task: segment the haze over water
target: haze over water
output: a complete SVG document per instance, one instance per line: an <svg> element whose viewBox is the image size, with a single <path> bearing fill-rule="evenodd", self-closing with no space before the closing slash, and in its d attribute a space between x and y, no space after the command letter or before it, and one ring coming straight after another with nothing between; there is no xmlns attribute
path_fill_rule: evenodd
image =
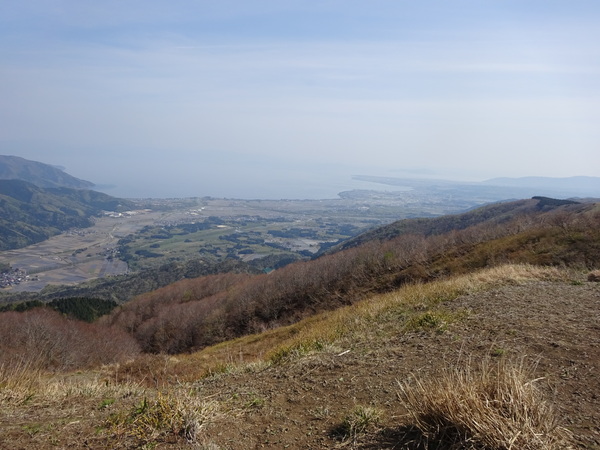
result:
<svg viewBox="0 0 600 450"><path fill-rule="evenodd" d="M545 0L376 1L332 0L317 3L298 0L185 0L170 2L155 0L105 0L101 2L74 0L0 1L0 153L66 167L68 173L101 185L116 185L111 194L127 197L210 196L248 198L325 198L356 186L351 175L394 176L394 170L430 169L437 178L477 181L498 177L549 177L600 176L600 26L600 3L596 0L549 1Z"/></svg>
<svg viewBox="0 0 600 450"><path fill-rule="evenodd" d="M111 179L107 177L101 178L105 183L95 180L89 180L99 184L95 189L117 197L130 198L173 198L210 196L220 198L255 199L327 199L338 198L339 192L361 189L387 191L399 191L403 189L398 186L385 186L380 184L352 179L352 174L346 174L330 172L302 173L273 170L256 170L250 175L240 176L239 180L231 176L221 176L218 171L197 176L179 177L166 174L162 179L148 179L141 177L136 180L130 179Z"/></svg>

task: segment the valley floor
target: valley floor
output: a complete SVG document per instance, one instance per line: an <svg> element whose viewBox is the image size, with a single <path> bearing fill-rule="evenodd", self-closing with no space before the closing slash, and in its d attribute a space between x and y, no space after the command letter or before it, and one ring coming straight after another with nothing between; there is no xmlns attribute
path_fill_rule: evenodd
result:
<svg viewBox="0 0 600 450"><path fill-rule="evenodd" d="M245 370L225 371L199 381L172 384L170 389L184 389L189 396L202 399L209 421L194 433L194 442L187 442L184 435L172 433L139 436L108 425L119 421L118 416L129 408L145 408L147 399L161 398L156 388L128 388L125 383L110 390L86 393L82 389L50 398L25 398L18 402L5 398L0 413L0 448L22 449L49 448L187 448L223 449L416 448L410 441L416 438L410 428L411 418L399 398L399 383L415 377L433 377L444 367L470 364L490 357L491 364L504 358L522 362L532 370L532 376L556 410L560 424L573 432L575 445L581 448L600 448L600 284L585 281L581 280L511 283L489 290L468 294L439 305L440 311L461 318L442 327L412 331L382 332L375 327L360 340L341 340L319 351L278 364L247 366ZM365 428L348 434L349 417L361 413ZM93 376L89 374L75 374L72 378ZM137 424L131 415L131 426Z"/></svg>

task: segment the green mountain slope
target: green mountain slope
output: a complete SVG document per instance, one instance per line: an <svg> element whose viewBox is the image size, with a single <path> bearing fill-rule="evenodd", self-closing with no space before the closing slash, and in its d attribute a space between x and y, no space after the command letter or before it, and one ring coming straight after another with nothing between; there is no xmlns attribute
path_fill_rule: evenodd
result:
<svg viewBox="0 0 600 450"><path fill-rule="evenodd" d="M115 210L132 207L129 203L94 191L70 189L65 187L50 189L43 189L22 180L0 180L0 250L4 250L18 248L42 241L53 235L74 227L87 227L91 225L90 217L99 213L103 210Z"/></svg>

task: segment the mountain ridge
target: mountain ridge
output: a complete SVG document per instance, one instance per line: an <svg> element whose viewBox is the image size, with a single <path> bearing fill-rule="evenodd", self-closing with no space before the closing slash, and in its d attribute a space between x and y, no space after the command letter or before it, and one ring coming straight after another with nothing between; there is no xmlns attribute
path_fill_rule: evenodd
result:
<svg viewBox="0 0 600 450"><path fill-rule="evenodd" d="M67 173L56 166L51 165L31 160L16 156L4 155L0 155L0 179L7 180L23 180L42 188L46 188L67 187L77 189L90 189L96 185L91 182L77 178Z"/></svg>
<svg viewBox="0 0 600 450"><path fill-rule="evenodd" d="M496 223L509 220L517 215L546 211L562 206L583 204L572 200L562 200L539 196L529 199L497 202L473 208L460 214L449 214L432 218L415 218L405 219L367 231L345 241L329 249L326 253L333 253L360 245L373 240L390 240L403 234L418 233L427 236L445 233L453 230L458 231L478 224L485 221Z"/></svg>
<svg viewBox="0 0 600 450"><path fill-rule="evenodd" d="M99 192L82 189L74 189L66 187L42 188L23 180L0 180L0 250L5 250L23 247L33 243L40 242L54 235L72 228L84 228L91 225L90 217L98 214L104 210L117 210L128 209L132 206L129 202L109 196Z"/></svg>

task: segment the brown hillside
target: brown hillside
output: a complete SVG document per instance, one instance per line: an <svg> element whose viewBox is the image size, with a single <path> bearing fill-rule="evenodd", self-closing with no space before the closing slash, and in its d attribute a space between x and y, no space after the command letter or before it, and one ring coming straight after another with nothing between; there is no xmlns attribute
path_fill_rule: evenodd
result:
<svg viewBox="0 0 600 450"><path fill-rule="evenodd" d="M224 275L182 281L139 297L121 307L106 319L106 323L122 328L133 335L145 352L172 354L195 350L229 339L294 323L305 317L353 303L375 293L385 292L416 281L428 281L510 262L557 266L596 267L600 258L600 214L597 203L577 204L540 198L485 207L462 215L439 219L401 221L391 229L408 227L410 231L385 240L369 239L361 245L321 257L313 261L295 263L271 273L256 276Z"/></svg>
<svg viewBox="0 0 600 450"><path fill-rule="evenodd" d="M10 378L0 376L0 447L19 449L76 448L200 448L204 449L307 448L451 448L497 448L534 448L539 449L600 448L600 415L597 407L600 385L596 375L600 369L600 335L598 331L600 284L586 281L587 273L526 266L504 266L441 282L405 287L302 322L294 326L224 344L193 355L173 357L150 356L104 370L43 378L41 385L29 378L29 384L7 383ZM519 390L495 383L512 406L525 408L527 418L502 412L495 424L505 423L499 444L490 427L475 435L463 430L453 434L455 421L446 422L444 437L418 427L418 408L446 398L441 394L413 406L403 393L421 383L431 388L436 380L451 379L458 391L457 376L473 389L484 386L480 372L496 381L516 368L517 377L509 379ZM467 412L483 423L493 415L484 408ZM252 364L241 362L255 353ZM212 366L210 377L201 377ZM466 391L461 402L468 405Z"/></svg>
<svg viewBox="0 0 600 450"><path fill-rule="evenodd" d="M388 241L402 235L417 234L426 236L439 235L453 231L458 231L484 223L495 224L509 223L519 217L536 216L563 206L562 210L576 211L580 209L575 206L578 202L567 200L560 200L543 197L535 197L531 199L500 202L473 209L461 214L450 214L435 218L419 218L402 220L368 231L346 241L330 250L330 253L359 246L372 241ZM572 206L563 208L568 205Z"/></svg>

